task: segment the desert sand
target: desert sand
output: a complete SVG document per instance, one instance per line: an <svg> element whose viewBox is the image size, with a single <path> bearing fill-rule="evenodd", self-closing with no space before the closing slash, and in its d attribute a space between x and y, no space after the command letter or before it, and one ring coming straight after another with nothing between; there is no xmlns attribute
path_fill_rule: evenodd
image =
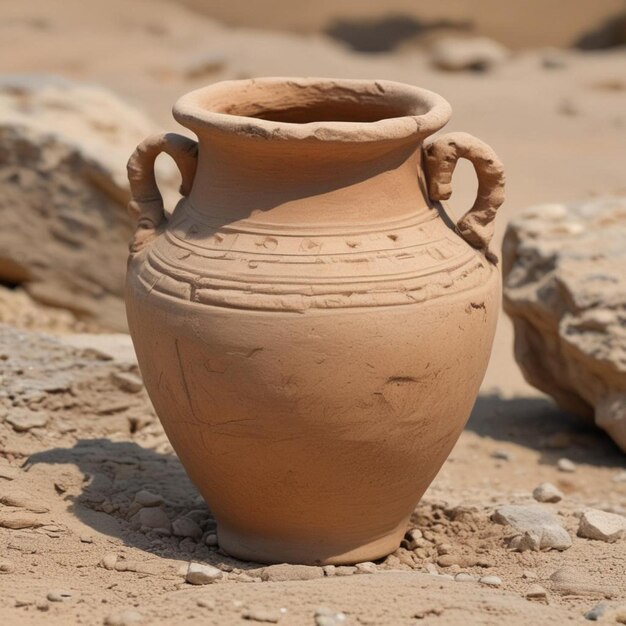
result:
<svg viewBox="0 0 626 626"><path fill-rule="evenodd" d="M626 460L606 436L556 408L552 402L525 383L513 359L511 323L501 316L491 362L471 419L455 449L416 510L413 522L425 541L417 558L403 551L371 569L376 573L330 572L319 579L260 582L266 576L258 564L237 562L195 539L144 533L130 519L136 494L143 489L162 497L170 521L195 510L204 539L212 527L210 516L173 453L143 391L126 337L82 338L83 345L102 344L101 350L67 347L80 341L70 333L97 330L62 311L40 308L18 293L3 291L0 300L4 321L55 335L57 340L25 335L17 359L13 327L2 327L0 353L12 356L0 362L1 390L13 394L28 370L37 381L65 372L57 391L43 390L43 397L24 392L23 407L36 403L51 415L44 425L20 433L5 421L0 424L0 516L23 516L23 523L3 522L0 532L0 622L14 624L115 624L121 610L137 611L145 624L205 623L228 624L268 616L285 624L313 624L320 607L343 613L350 624L575 623L602 599L614 606L626 603L626 542L606 543L576 536L579 515L587 506L624 513L626 506ZM86 4L77 0L25 0L0 6L0 73L51 73L107 87L150 116L165 130L185 131L171 119L170 107L181 93L217 80L259 76L319 76L392 79L418 85L440 93L453 105L453 117L446 129L468 131L492 145L507 167L507 200L498 214L494 248L499 248L507 221L524 207L600 195L626 193L626 53L623 48L596 52L525 47L486 72L448 73L433 68L425 49L408 47L376 55L359 55L316 31L303 34L252 29L245 20L220 14L239 27L224 26L175 2L133 0ZM505 540L511 528L492 522L493 510L506 504L535 504L532 490L543 482L551 482L564 494L561 502L541 505L554 513L573 539L566 551L511 552ZM458 217L470 206L477 186L470 165L459 164L449 211ZM185 582L184 572L190 560L218 565L226 574L221 581L200 588ZM558 40L530 39L528 45L568 43L569 34ZM561 471L556 463L563 457L575 462L574 472ZM599 21L621 3L603 2ZM573 11L570 32L579 32L580 15ZM497 586L477 581L486 575L499 578ZM461 572L472 576L468 583L450 580Z"/></svg>

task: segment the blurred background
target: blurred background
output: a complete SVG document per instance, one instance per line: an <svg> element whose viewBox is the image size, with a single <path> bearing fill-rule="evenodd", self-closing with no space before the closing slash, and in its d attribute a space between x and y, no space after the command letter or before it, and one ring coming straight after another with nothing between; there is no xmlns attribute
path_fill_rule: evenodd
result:
<svg viewBox="0 0 626 626"><path fill-rule="evenodd" d="M126 158L142 137L157 129L183 130L171 119L170 109L177 97L193 88L224 79L274 75L382 78L412 83L441 93L454 107L448 130L467 130L492 145L505 163L508 181L507 200L498 217L495 246L499 248L507 222L524 207L538 203L560 202L597 195L625 193L626 99L626 3L622 0L534 0L502 3L497 0L444 0L435 3L416 0L326 0L296 4L280 0L228 0L115 0L85 2L81 0L24 0L0 3L0 109L5 147L20 145L14 127L25 126L39 137L56 136L81 155L82 171L91 177L82 187L70 165L64 179L58 170L55 191L7 167L1 183L0 282L4 287L0 318L16 323L30 299L56 308L47 312L62 329L67 323L93 328L126 329L121 295L127 238L132 227L124 209L128 194L124 170ZM515 389L524 384L511 356L512 330L503 318L486 386ZM470 206L477 186L470 166L462 161L455 175L451 212L458 216ZM176 171L164 157L159 163L160 178L171 205L175 202ZM58 209L34 213L28 208L52 202ZM70 322L58 320L58 309L70 312ZM16 158L23 165L32 157L22 154ZM32 325L50 325L34 318Z"/></svg>

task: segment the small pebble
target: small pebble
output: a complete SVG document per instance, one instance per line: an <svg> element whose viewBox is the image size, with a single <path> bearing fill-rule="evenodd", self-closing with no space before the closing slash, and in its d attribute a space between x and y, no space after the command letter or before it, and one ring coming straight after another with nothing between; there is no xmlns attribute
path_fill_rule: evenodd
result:
<svg viewBox="0 0 626 626"><path fill-rule="evenodd" d="M89 535L81 535L79 538L81 543L92 544L93 542L93 538Z"/></svg>
<svg viewBox="0 0 626 626"><path fill-rule="evenodd" d="M7 560L2 559L1 561L0 559L0 573L10 573L14 571L14 566L12 562Z"/></svg>
<svg viewBox="0 0 626 626"><path fill-rule="evenodd" d="M325 576L334 576L336 568L336 566L334 565L327 565L322 568L324 572Z"/></svg>
<svg viewBox="0 0 626 626"><path fill-rule="evenodd" d="M136 624L142 623L144 619L141 613L131 609L126 609L124 610L116 611L108 615L104 620L105 626L132 626Z"/></svg>
<svg viewBox="0 0 626 626"><path fill-rule="evenodd" d="M609 603L602 601L597 604L590 610L584 614L585 619L592 621L597 621L606 611L609 607Z"/></svg>
<svg viewBox="0 0 626 626"><path fill-rule="evenodd" d="M164 503L164 500L162 496L158 494L155 494L147 490L139 490L135 495L134 501L138 504L144 507L153 507L158 506Z"/></svg>
<svg viewBox="0 0 626 626"><path fill-rule="evenodd" d="M186 538L191 538L198 541L202 536L202 531L196 522L186 517L180 517L172 522L172 531L175 536Z"/></svg>
<svg viewBox="0 0 626 626"><path fill-rule="evenodd" d="M212 547L218 546L218 539L216 534L212 533L206 536L205 543L207 546Z"/></svg>
<svg viewBox="0 0 626 626"><path fill-rule="evenodd" d="M474 576L468 573L464 572L460 572L454 576L454 580L457 582L473 582L477 579Z"/></svg>
<svg viewBox="0 0 626 626"><path fill-rule="evenodd" d="M499 449L500 450L496 450L491 454L492 458L500 460L509 461L512 459L512 454L505 450Z"/></svg>
<svg viewBox="0 0 626 626"><path fill-rule="evenodd" d="M39 600L36 602L36 606L37 610L44 612L49 610L50 606L48 602L44 600Z"/></svg>
<svg viewBox="0 0 626 626"><path fill-rule="evenodd" d="M498 587L502 585L502 580L498 576L492 575L487 576L479 578L479 583L484 584L490 586Z"/></svg>
<svg viewBox="0 0 626 626"><path fill-rule="evenodd" d="M282 615L280 610L254 609L249 609L242 614L243 619L253 621L265 623L278 623Z"/></svg>
<svg viewBox="0 0 626 626"><path fill-rule="evenodd" d="M347 618L346 614L342 612L338 612L325 607L320 607L316 609L314 616L316 626L341 626L346 623Z"/></svg>
<svg viewBox="0 0 626 626"><path fill-rule="evenodd" d="M539 484L534 490L532 494L534 499L539 502L546 503L555 503L561 501L563 497L562 492L554 485L548 482Z"/></svg>
<svg viewBox="0 0 626 626"><path fill-rule="evenodd" d="M113 553L109 553L104 556L100 562L100 566L107 570L114 570L118 559L118 555Z"/></svg>
<svg viewBox="0 0 626 626"><path fill-rule="evenodd" d="M71 592L63 590L52 590L47 593L47 599L51 602L64 602L70 600L72 596Z"/></svg>
<svg viewBox="0 0 626 626"><path fill-rule="evenodd" d="M360 573L371 574L375 574L378 570L376 566L373 562L362 562L356 564L356 568Z"/></svg>
<svg viewBox="0 0 626 626"><path fill-rule="evenodd" d="M525 595L526 598L532 600L545 600L548 594L545 588L538 584L534 584L530 586Z"/></svg>
<svg viewBox="0 0 626 626"><path fill-rule="evenodd" d="M576 471L577 467L575 463L570 460L566 458L562 458L557 461L557 467L561 472L572 473Z"/></svg>
<svg viewBox="0 0 626 626"><path fill-rule="evenodd" d="M221 570L210 565L191 562L189 563L185 577L186 582L195 585L199 585L210 584L215 582L223 577L223 573Z"/></svg>

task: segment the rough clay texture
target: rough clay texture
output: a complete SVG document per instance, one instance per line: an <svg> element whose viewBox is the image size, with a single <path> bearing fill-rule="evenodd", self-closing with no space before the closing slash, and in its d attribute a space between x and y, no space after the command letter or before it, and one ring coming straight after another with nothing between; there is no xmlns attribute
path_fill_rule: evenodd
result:
<svg viewBox="0 0 626 626"><path fill-rule="evenodd" d="M581 615L603 599L611 609L626 601L626 572L623 567L623 537L610 544L576 536L582 502L609 509L624 520L624 485L610 482L611 468L580 464L578 483L566 481L556 467L557 443L545 443L540 453L528 444L565 435L594 463L616 463L615 453L603 447L602 440L563 424L554 432L555 420L528 419L528 408L517 409L519 421L500 426L503 417L483 407L424 499L411 514L401 547L385 559L352 567L268 566L234 559L207 538L214 536L216 520L186 475L152 409L145 391L118 384L138 374L137 363L129 356L130 340L101 335L69 336L67 341L0 325L0 598L0 615L6 624L124 623L122 617L138 613L146 624L175 625L185 616L213 624L240 624L247 614L280 613L280 623L302 625L314 623L315 613L344 613L349 623L414 625L416 620L429 617L444 625L489 624L500 618L531 625L550 619L560 624ZM531 491L540 476L550 479L568 494L558 505L545 505L544 518L565 528L573 539L568 551L510 552L511 527L493 521L495 510L534 508ZM25 410L44 419L47 424L18 432L7 418ZM504 443L510 460L496 458L493 438L523 422L512 442ZM166 525L184 519L202 529L202 539L174 535ZM497 589L487 586L495 575L502 582ZM138 514L145 521L156 520L156 524L136 524ZM488 427L491 438L476 434Z"/></svg>
<svg viewBox="0 0 626 626"><path fill-rule="evenodd" d="M626 198L606 197L567 204L541 205L527 210L509 224L503 245L505 281L504 305L515 326L515 356L528 381L554 398L560 406L584 417L591 418L612 437L616 444L626 451Z"/></svg>
<svg viewBox="0 0 626 626"><path fill-rule="evenodd" d="M22 75L0 79L0 282L20 285L39 302L69 310L79 317L95 319L103 326L123 330L126 324L122 299L125 267L124 258L133 222L127 213L128 190L123 163L134 144L152 130L151 123L141 114L104 89L56 78ZM173 167L166 163L163 171L166 189L171 190Z"/></svg>
<svg viewBox="0 0 626 626"><path fill-rule="evenodd" d="M470 135L458 133L441 137L422 163L423 140L445 124L451 112L447 102L432 92L391 81L271 78L218 83L179 98L173 115L198 135L198 144L173 133L149 138L133 153L128 166L138 227L131 248L127 285L127 317L146 387L176 451L217 518L219 544L233 556L269 563L343 564L382 558L399 547L411 512L448 455L470 413L489 358L500 299L499 273L488 250L495 214L503 199L503 171L495 152ZM446 223L442 207L425 195L423 180L449 197L453 164L462 156L473 162L479 180L478 201L455 230ZM158 152L170 153L181 169L185 197L167 220L152 169Z"/></svg>

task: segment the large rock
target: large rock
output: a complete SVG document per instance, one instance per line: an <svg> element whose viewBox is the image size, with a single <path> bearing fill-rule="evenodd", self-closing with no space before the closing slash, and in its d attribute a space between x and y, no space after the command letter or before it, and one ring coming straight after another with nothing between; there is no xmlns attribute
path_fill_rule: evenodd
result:
<svg viewBox="0 0 626 626"><path fill-rule="evenodd" d="M526 211L509 224L503 245L504 293L504 308L514 322L516 358L528 382L550 395L565 409L591 419L608 433L621 448L626 452L626 198L601 198L567 204L541 205Z"/></svg>
<svg viewBox="0 0 626 626"><path fill-rule="evenodd" d="M127 247L134 226L126 208L129 197L125 163L136 144L156 129L143 115L103 89L51 77L29 76L11 76L0 79L0 278L0 282L12 285L21 284L37 301L71 310L80 317L95 319L110 329L125 329L125 320L122 297ZM161 170L169 189L173 181L173 164L163 162Z"/></svg>

